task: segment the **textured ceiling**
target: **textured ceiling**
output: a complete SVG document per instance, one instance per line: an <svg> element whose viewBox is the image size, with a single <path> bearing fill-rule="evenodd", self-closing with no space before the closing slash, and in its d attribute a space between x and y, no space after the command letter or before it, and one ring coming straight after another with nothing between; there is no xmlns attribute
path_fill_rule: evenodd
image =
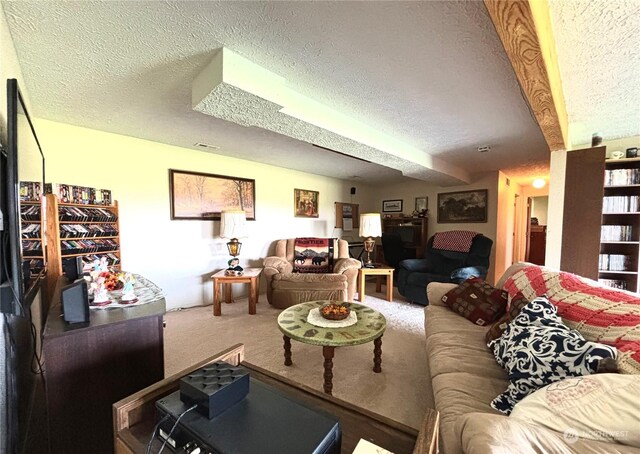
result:
<svg viewBox="0 0 640 454"><path fill-rule="evenodd" d="M550 10L557 47L558 60L570 126L570 142L575 145L590 143L592 133L600 132L604 140L609 140L640 135L640 0L549 0Z"/></svg>
<svg viewBox="0 0 640 454"><path fill-rule="evenodd" d="M290 88L425 153L423 161L438 160L453 174L502 170L514 178L548 173L548 148L522 96L512 70L481 1L387 2L206 2L24 1L2 2L36 116L67 123L185 147L200 141L221 147L216 153L347 179L357 176L364 182L398 181L403 174L442 185L458 181L424 165L401 164L391 155L374 156L376 163L366 163L319 149L301 141L255 127L246 127L196 112L191 105L192 82L223 46L285 79ZM490 154L474 151L480 145L491 145Z"/></svg>

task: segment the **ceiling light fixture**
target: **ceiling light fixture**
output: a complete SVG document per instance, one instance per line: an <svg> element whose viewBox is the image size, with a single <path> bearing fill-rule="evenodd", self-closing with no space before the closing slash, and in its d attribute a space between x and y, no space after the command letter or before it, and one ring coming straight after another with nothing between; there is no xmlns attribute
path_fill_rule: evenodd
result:
<svg viewBox="0 0 640 454"><path fill-rule="evenodd" d="M532 186L535 188L539 189L545 186L546 185L546 181L542 178L538 178L534 180L533 179Z"/></svg>

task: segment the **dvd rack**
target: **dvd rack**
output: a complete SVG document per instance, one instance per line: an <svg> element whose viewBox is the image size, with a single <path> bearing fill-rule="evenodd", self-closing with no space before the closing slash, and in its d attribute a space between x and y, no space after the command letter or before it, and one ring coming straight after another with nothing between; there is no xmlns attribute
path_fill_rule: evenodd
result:
<svg viewBox="0 0 640 454"><path fill-rule="evenodd" d="M80 257L86 265L104 257L110 267L117 269L121 268L120 257L119 215L117 201L110 205L92 205L60 202L56 194L46 194L47 216L47 236L49 240L49 259L48 286L54 287L58 276L63 275L63 261Z"/></svg>
<svg viewBox="0 0 640 454"><path fill-rule="evenodd" d="M601 230L598 281L604 285L627 290L637 292L640 284L639 272L640 248L640 158L628 158L626 159L610 159L605 161L604 192L602 211L602 226Z"/></svg>
<svg viewBox="0 0 640 454"><path fill-rule="evenodd" d="M44 229L42 211L42 200L20 200L21 231L22 261L29 264L30 280L39 275L44 270L45 264L45 249L43 246L43 235ZM21 190L24 185L25 182L21 182Z"/></svg>

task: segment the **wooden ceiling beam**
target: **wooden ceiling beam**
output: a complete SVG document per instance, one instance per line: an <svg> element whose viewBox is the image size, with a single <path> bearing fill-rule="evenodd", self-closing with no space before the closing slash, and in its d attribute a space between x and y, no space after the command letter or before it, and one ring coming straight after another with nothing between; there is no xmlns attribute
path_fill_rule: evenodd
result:
<svg viewBox="0 0 640 454"><path fill-rule="evenodd" d="M483 0L500 38L528 103L536 118L550 151L565 150L569 147L568 136L568 122L551 25L547 0Z"/></svg>

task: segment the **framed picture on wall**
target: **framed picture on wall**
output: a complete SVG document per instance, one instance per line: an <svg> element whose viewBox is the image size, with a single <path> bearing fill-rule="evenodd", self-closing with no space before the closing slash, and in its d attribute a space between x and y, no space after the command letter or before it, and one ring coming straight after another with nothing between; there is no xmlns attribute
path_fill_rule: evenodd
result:
<svg viewBox="0 0 640 454"><path fill-rule="evenodd" d="M439 193L437 203L437 223L482 223L487 222L487 210L488 190L478 190L462 191L446 193Z"/></svg>
<svg viewBox="0 0 640 454"><path fill-rule="evenodd" d="M228 176L169 169L170 214L172 220L221 220L221 211L228 208L243 209L246 213L246 220L255 220L255 180Z"/></svg>
<svg viewBox="0 0 640 454"><path fill-rule="evenodd" d="M398 199L396 200L383 200L382 205L382 211L385 212L402 212L403 208L403 201L402 199Z"/></svg>
<svg viewBox="0 0 640 454"><path fill-rule="evenodd" d="M319 191L298 189L294 189L294 212L296 217L310 217L315 218L319 217Z"/></svg>
<svg viewBox="0 0 640 454"><path fill-rule="evenodd" d="M428 197L416 197L415 200L415 206L414 210L418 212L420 212L423 210L427 210L428 202Z"/></svg>

